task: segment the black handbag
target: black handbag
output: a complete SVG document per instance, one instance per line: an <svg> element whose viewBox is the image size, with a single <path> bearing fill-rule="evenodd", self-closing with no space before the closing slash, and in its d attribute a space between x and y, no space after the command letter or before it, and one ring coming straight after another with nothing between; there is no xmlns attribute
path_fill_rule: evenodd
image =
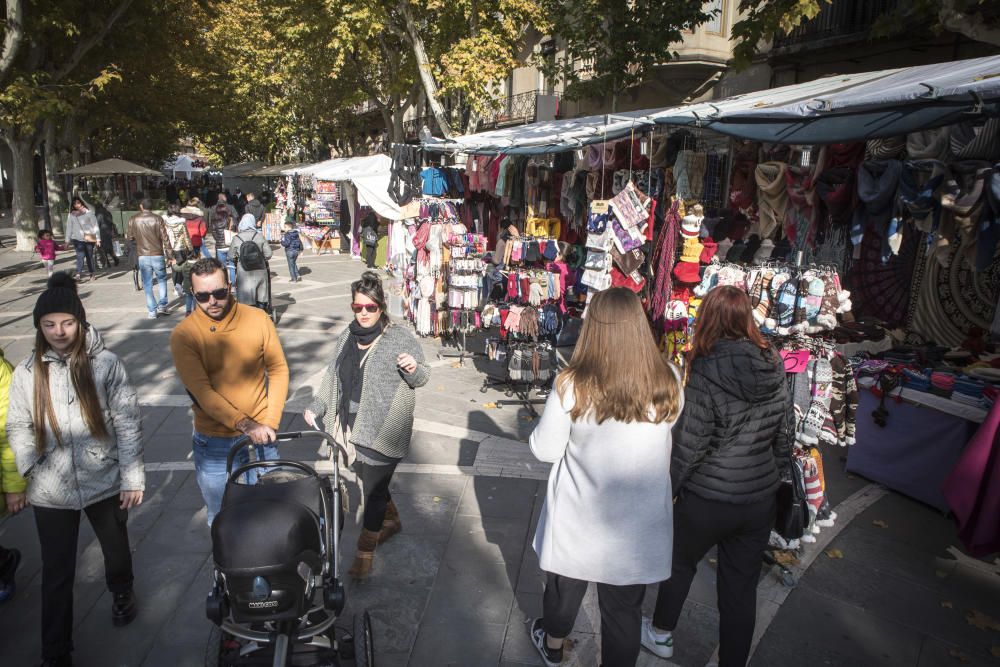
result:
<svg viewBox="0 0 1000 667"><path fill-rule="evenodd" d="M810 513L806 495L803 466L794 457L790 455L789 479L783 480L777 492L777 509L774 530L785 540L799 539L804 535L809 522Z"/></svg>

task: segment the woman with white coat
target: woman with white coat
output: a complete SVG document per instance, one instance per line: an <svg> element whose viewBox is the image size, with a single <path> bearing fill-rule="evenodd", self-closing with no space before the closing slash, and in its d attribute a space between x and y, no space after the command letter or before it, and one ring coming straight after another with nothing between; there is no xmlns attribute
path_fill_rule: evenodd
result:
<svg viewBox="0 0 1000 667"><path fill-rule="evenodd" d="M670 576L672 547L671 428L681 411L682 391L679 376L662 357L651 334L639 298L627 288L612 288L596 294L588 307L582 331L569 366L558 376L541 420L528 440L536 458L553 464L533 546L547 575L542 615L531 627L532 641L547 666L561 664L564 638L570 634L589 581L597 583L601 613L602 663L604 667L634 666L640 650L642 601L646 585Z"/></svg>
<svg viewBox="0 0 1000 667"><path fill-rule="evenodd" d="M76 273L74 277L78 281L82 279L83 266L85 261L91 282L95 279L95 248L100 245L99 224L96 216L86 205L81 198L76 197L72 200L71 211L67 221L66 232L66 237L73 246L76 254Z"/></svg>

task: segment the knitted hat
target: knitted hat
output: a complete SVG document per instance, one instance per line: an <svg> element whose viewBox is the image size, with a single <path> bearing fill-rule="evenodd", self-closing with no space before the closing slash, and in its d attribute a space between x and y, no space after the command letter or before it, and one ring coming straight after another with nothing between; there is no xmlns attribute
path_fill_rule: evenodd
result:
<svg viewBox="0 0 1000 667"><path fill-rule="evenodd" d="M707 238L702 242L703 248L700 258L700 261L707 264L712 261L713 258L716 254L719 248L719 244L715 243L711 238Z"/></svg>
<svg viewBox="0 0 1000 667"><path fill-rule="evenodd" d="M680 282L691 283L696 283L700 281L700 259L703 249L702 245L695 236L694 238L687 238L684 243L681 259L674 268L674 275Z"/></svg>
<svg viewBox="0 0 1000 667"><path fill-rule="evenodd" d="M86 324L86 316L84 307L77 293L77 286L71 275L67 272L60 271L55 273L48 279L47 288L39 297L33 311L34 327L38 328L41 317L54 313L64 313L72 315L82 323Z"/></svg>
<svg viewBox="0 0 1000 667"><path fill-rule="evenodd" d="M698 237L700 233L702 222L704 218L702 205L697 204L692 207L692 213L682 218L681 231L682 235L689 237Z"/></svg>

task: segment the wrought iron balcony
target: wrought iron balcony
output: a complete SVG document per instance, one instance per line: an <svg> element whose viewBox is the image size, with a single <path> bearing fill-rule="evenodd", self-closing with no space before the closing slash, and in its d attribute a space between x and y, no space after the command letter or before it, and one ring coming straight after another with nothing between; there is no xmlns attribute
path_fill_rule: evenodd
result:
<svg viewBox="0 0 1000 667"><path fill-rule="evenodd" d="M900 4L899 0L837 0L829 4L822 3L820 11L816 17L799 25L789 33L775 37L772 49L778 50L811 44L818 45L827 39L866 35L871 31L873 25L878 18L895 9Z"/></svg>
<svg viewBox="0 0 1000 667"><path fill-rule="evenodd" d="M539 112L538 102L540 97L555 98L555 115L558 116L558 95L541 93L537 91L533 91L510 96L505 99L499 109L485 115L479 123L479 130L488 130L530 123L538 120Z"/></svg>

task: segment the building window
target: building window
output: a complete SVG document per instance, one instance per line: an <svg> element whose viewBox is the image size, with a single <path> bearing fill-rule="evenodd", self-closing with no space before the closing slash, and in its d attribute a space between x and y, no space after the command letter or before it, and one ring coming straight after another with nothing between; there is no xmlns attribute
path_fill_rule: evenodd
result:
<svg viewBox="0 0 1000 667"><path fill-rule="evenodd" d="M555 40L548 39L540 43L540 53L547 69L555 67L556 49ZM548 76L547 74L543 73L542 78L541 92L550 95L555 93L555 79Z"/></svg>
<svg viewBox="0 0 1000 667"><path fill-rule="evenodd" d="M709 0L703 4L704 11L709 12L715 12L712 18L707 21L702 25L706 33L724 35L725 25L725 9L723 0Z"/></svg>

